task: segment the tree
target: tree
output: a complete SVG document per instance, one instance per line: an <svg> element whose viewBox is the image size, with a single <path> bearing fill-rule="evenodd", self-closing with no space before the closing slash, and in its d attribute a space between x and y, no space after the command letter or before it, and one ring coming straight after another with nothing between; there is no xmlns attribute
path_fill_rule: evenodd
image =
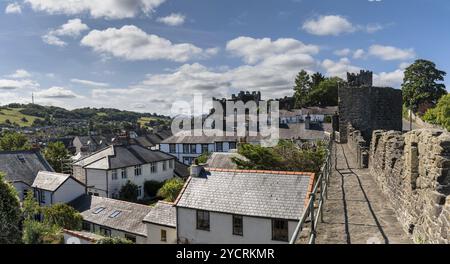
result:
<svg viewBox="0 0 450 264"><path fill-rule="evenodd" d="M306 102L308 93L311 86L311 80L309 75L305 70L301 70L297 75L295 80L294 93L295 108L299 108L304 107Z"/></svg>
<svg viewBox="0 0 450 264"><path fill-rule="evenodd" d="M443 96L438 102L435 108L429 109L427 111L423 117L424 120L429 122L435 124L439 125L450 131L450 94L446 94L448 95Z"/></svg>
<svg viewBox="0 0 450 264"><path fill-rule="evenodd" d="M19 199L15 189L10 183L6 181L4 173L0 173L0 244L15 244L21 242L21 230L20 230L21 212Z"/></svg>
<svg viewBox="0 0 450 264"><path fill-rule="evenodd" d="M338 105L338 89L339 85L343 85L344 81L336 76L331 78L327 78L322 81L316 86L313 87L309 94L308 99L308 104L311 105L323 107L328 106L334 106Z"/></svg>
<svg viewBox="0 0 450 264"><path fill-rule="evenodd" d="M25 197L22 206L24 220L34 220L36 215L40 214L41 213L41 209L39 205L34 196L34 195L33 191L28 191Z"/></svg>
<svg viewBox="0 0 450 264"><path fill-rule="evenodd" d="M136 202L138 197L138 186L135 184L128 180L126 184L122 186L122 187L119 193L119 199L122 200L132 202Z"/></svg>
<svg viewBox="0 0 450 264"><path fill-rule="evenodd" d="M119 237L106 237L97 241L96 244L133 244L133 242L127 239Z"/></svg>
<svg viewBox="0 0 450 264"><path fill-rule="evenodd" d="M238 152L240 154L247 158L247 160L243 160L238 158L233 157L232 159L237 165L241 169L269 170L280 170L283 158L273 151L273 148L269 148L263 147L259 145L248 144L244 144L239 147Z"/></svg>
<svg viewBox="0 0 450 264"><path fill-rule="evenodd" d="M66 229L73 230L81 230L82 222L83 219L79 212L72 207L66 204L56 204L42 209L44 217L44 223L49 226L55 226Z"/></svg>
<svg viewBox="0 0 450 264"><path fill-rule="evenodd" d="M55 225L51 226L44 223L32 220L25 220L23 227L23 243L28 244L62 244L64 240L61 228Z"/></svg>
<svg viewBox="0 0 450 264"><path fill-rule="evenodd" d="M1 138L0 139L0 150L5 151L9 151L26 150L30 149L30 145L27 138L24 134L20 133L12 132L5 132Z"/></svg>
<svg viewBox="0 0 450 264"><path fill-rule="evenodd" d="M167 180L164 184L159 190L158 192L158 196L159 196L170 202L174 202L182 189L184 185L184 181L182 179L178 178L174 178Z"/></svg>
<svg viewBox="0 0 450 264"><path fill-rule="evenodd" d="M50 142L44 151L44 155L46 159L55 170L56 172L60 172L60 173L64 171L64 165L70 157L69 152L65 147L65 145L61 142Z"/></svg>
<svg viewBox="0 0 450 264"><path fill-rule="evenodd" d="M403 101L406 106L414 112L418 113L419 107L423 104L427 104L436 105L437 101L444 95L446 94L445 85L441 83L444 79L446 72L437 69L435 64L433 62L425 60L416 60L413 64L406 68L404 75L404 81L402 85Z"/></svg>
<svg viewBox="0 0 450 264"><path fill-rule="evenodd" d="M311 86L312 88L317 87L320 83L326 79L325 76L324 76L319 72L314 73L311 77Z"/></svg>

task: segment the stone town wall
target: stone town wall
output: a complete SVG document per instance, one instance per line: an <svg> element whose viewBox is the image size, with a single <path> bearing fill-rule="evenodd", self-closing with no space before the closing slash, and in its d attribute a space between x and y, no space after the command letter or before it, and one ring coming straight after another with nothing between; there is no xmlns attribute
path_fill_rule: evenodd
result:
<svg viewBox="0 0 450 264"><path fill-rule="evenodd" d="M395 210L398 218L405 230L410 233L416 243L450 243L450 133L441 130L421 129L404 134L394 131L374 131L371 143L369 159L369 166L371 173Z"/></svg>
<svg viewBox="0 0 450 264"><path fill-rule="evenodd" d="M354 127L350 125L349 124L347 129L348 135L348 145L352 154L356 157L357 163L359 168L367 168L368 166L368 145L366 141L364 139L361 134L361 131L354 129Z"/></svg>

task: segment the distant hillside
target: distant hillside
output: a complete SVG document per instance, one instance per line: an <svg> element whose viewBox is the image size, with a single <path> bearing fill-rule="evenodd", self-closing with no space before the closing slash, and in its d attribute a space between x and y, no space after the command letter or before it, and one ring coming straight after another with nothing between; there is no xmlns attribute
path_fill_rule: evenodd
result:
<svg viewBox="0 0 450 264"><path fill-rule="evenodd" d="M157 121L166 121L170 120L170 117L165 116L154 113L140 113L109 108L84 108L69 110L59 107L49 106L45 106L34 104L11 104L0 107L0 125L17 125L23 127L35 125L46 125L51 122L66 120L82 120L88 122L104 123L109 122L121 122L140 123L143 127L148 122L152 120Z"/></svg>

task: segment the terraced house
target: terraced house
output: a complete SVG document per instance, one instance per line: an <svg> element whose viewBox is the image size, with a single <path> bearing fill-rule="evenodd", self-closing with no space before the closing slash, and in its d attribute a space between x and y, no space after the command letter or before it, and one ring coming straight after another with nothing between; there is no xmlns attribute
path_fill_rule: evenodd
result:
<svg viewBox="0 0 450 264"><path fill-rule="evenodd" d="M172 156L157 150L150 150L137 144L119 144L107 147L84 158L78 161L73 164L73 176L86 185L88 194L98 196L113 198L117 198L120 190L128 181L132 182L138 186L138 199L144 198L144 182L152 180L162 182L175 176L175 158Z"/></svg>

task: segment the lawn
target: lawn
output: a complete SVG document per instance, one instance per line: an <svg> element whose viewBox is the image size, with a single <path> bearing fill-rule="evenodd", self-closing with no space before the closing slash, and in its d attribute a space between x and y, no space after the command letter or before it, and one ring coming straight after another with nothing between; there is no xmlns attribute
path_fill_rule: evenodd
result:
<svg viewBox="0 0 450 264"><path fill-rule="evenodd" d="M4 121L8 120L12 123L16 123L21 127L26 127L31 126L36 119L43 119L38 117L27 115L20 113L21 108L8 108L4 109L0 109L0 124L5 124L6 122ZM22 120L24 117L27 121L26 123Z"/></svg>

